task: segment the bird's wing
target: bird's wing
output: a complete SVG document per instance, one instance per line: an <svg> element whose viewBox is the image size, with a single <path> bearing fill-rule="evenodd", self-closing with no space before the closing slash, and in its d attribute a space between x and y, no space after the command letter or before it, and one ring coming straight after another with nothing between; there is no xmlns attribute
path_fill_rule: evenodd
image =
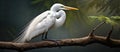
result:
<svg viewBox="0 0 120 52"><path fill-rule="evenodd" d="M33 29L34 31L34 27L40 22L46 18L49 13L49 11L45 11L47 12L44 12L33 19L27 28L26 33L24 34L29 34Z"/></svg>
<svg viewBox="0 0 120 52"><path fill-rule="evenodd" d="M34 29L36 25L36 23L37 25L39 21L40 22L46 18L50 11L46 11L42 13L36 17L32 20L30 22L22 31L21 35L13 41L16 42L25 42L27 38L29 38L30 35L29 35Z"/></svg>

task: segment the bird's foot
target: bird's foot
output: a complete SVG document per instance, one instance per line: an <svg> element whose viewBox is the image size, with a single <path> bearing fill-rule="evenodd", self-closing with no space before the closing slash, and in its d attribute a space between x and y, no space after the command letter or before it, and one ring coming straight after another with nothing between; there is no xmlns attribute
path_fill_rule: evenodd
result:
<svg viewBox="0 0 120 52"><path fill-rule="evenodd" d="M59 40L55 40L45 39L41 39L45 41L50 41L55 42L58 47L61 48L60 44L56 41L60 41Z"/></svg>

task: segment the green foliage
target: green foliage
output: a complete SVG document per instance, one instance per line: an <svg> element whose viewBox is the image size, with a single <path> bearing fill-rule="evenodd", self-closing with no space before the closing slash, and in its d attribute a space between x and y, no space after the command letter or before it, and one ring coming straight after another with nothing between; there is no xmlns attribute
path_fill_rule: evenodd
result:
<svg viewBox="0 0 120 52"><path fill-rule="evenodd" d="M119 25L120 20L120 16L113 16L109 17L101 15L102 16L88 16L89 20L91 20L91 22L95 22L95 20L103 22L106 22L107 24L114 25Z"/></svg>
<svg viewBox="0 0 120 52"><path fill-rule="evenodd" d="M120 23L120 16L112 16L109 18L118 23Z"/></svg>
<svg viewBox="0 0 120 52"><path fill-rule="evenodd" d="M110 18L116 21L120 21L120 16L111 16Z"/></svg>

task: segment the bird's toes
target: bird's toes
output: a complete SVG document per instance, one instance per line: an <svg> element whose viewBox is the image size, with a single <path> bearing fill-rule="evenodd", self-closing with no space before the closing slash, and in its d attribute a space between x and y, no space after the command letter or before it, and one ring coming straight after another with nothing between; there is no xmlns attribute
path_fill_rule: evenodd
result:
<svg viewBox="0 0 120 52"><path fill-rule="evenodd" d="M44 39L44 41L50 41L55 42L58 47L61 48L61 47L58 41L60 40L54 40Z"/></svg>

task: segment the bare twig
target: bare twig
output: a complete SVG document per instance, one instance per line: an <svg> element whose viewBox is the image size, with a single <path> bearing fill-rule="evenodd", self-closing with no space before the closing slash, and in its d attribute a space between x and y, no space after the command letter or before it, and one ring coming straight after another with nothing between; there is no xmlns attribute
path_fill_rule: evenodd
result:
<svg viewBox="0 0 120 52"><path fill-rule="evenodd" d="M112 28L108 33L108 35L106 39L106 40L110 40L110 37L113 31L113 25Z"/></svg>
<svg viewBox="0 0 120 52"><path fill-rule="evenodd" d="M89 36L93 36L95 34L93 34L95 31L97 29L105 23L106 22L102 22L95 27L94 28L89 34Z"/></svg>

